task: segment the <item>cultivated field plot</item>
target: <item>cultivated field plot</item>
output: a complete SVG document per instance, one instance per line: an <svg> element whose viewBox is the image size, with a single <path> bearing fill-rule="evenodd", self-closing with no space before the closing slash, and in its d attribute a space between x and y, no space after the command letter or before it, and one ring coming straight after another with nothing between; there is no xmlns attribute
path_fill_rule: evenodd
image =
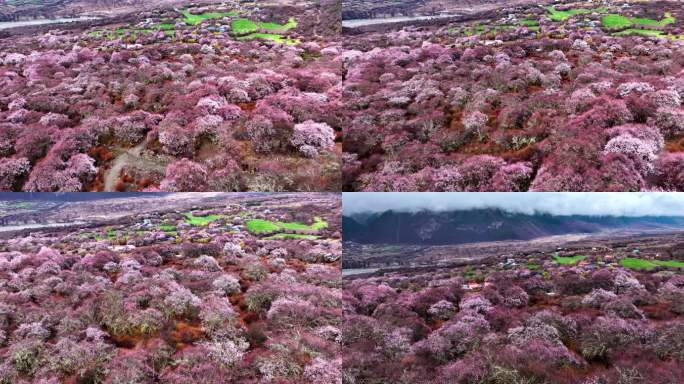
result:
<svg viewBox="0 0 684 384"><path fill-rule="evenodd" d="M223 195L174 194L161 197L110 197L96 201L16 201L3 204L5 224L28 228L7 232L0 226L0 383L10 383L295 383L327 384L339 382L341 375L340 339L341 335L340 208L339 194ZM56 215L25 216L26 209L41 210L52 203ZM254 230L254 222L279 224L266 232ZM109 209L124 212L114 219L105 216ZM48 228L58 220L69 227ZM154 209L138 209L137 204L158 206Z"/></svg>
<svg viewBox="0 0 684 384"><path fill-rule="evenodd" d="M681 101L684 96L684 13L679 2L633 2L609 1L599 7L591 3L569 2L553 5L525 5L461 16L459 22L442 23L425 21L398 29L388 26L370 26L358 29L345 40L344 67L344 98L349 121L344 130L344 158L343 173L345 190L382 191L601 191L684 190L684 112Z"/></svg>
<svg viewBox="0 0 684 384"><path fill-rule="evenodd" d="M333 13L320 3L298 3L293 5L242 3L199 5L175 8L165 7L95 21L67 30L49 27L17 32L0 40L0 190L5 191L308 191L341 191L340 163L341 151L340 137L341 79L340 50Z"/></svg>

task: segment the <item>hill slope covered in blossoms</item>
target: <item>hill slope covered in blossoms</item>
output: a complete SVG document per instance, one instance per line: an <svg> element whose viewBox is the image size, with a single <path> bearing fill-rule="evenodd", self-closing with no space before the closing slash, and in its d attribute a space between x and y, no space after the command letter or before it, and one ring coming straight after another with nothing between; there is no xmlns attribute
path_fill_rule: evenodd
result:
<svg viewBox="0 0 684 384"><path fill-rule="evenodd" d="M344 129L344 158L343 173L345 190L382 191L600 191L684 190L684 146L684 110L681 103L684 96L684 15L678 2L608 2L604 7L569 1L555 6L533 5L513 7L440 25L426 21L399 30L378 26L380 32L360 32L345 40L344 65L344 98L351 122Z"/></svg>
<svg viewBox="0 0 684 384"><path fill-rule="evenodd" d="M333 3L319 2L288 5L207 5L176 9L162 8L116 19L112 24L50 30L48 26L36 33L17 33L0 40L0 191L223 191L340 190L339 148L341 71Z"/></svg>
<svg viewBox="0 0 684 384"><path fill-rule="evenodd" d="M146 208L139 209L136 196L66 204L56 216L72 215L81 222L65 228L18 229L10 233L0 228L0 383L197 383L289 383L330 384L341 380L339 346L341 316L340 239L340 200L338 194L256 195L224 196L155 197L141 199ZM23 210L42 207L34 201L10 202L8 207ZM115 219L102 215L114 209L125 214Z"/></svg>

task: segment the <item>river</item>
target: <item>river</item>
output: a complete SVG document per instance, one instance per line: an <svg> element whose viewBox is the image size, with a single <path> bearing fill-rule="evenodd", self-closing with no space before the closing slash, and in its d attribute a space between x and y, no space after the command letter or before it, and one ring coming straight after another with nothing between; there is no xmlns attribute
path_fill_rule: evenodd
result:
<svg viewBox="0 0 684 384"><path fill-rule="evenodd" d="M76 221L69 223L57 223L35 224L14 225L10 226L0 226L0 232L8 232L29 229L54 228L57 227L66 227L70 226L86 224L86 222Z"/></svg>
<svg viewBox="0 0 684 384"><path fill-rule="evenodd" d="M0 30L19 27L59 23L65 23L83 21L94 20L99 18L95 17L91 17L81 16L83 17L71 18L40 19L22 21L0 22Z"/></svg>
<svg viewBox="0 0 684 384"><path fill-rule="evenodd" d="M379 270L379 268L356 268L352 269L343 269L342 272L342 276L348 276L361 274L370 273L374 272Z"/></svg>
<svg viewBox="0 0 684 384"><path fill-rule="evenodd" d="M405 16L385 18L363 19L342 20L342 26L345 27L352 28L370 25L381 24L404 22L413 21L418 21L434 19L441 19L455 17L460 15L456 14L449 14L447 15L421 16Z"/></svg>

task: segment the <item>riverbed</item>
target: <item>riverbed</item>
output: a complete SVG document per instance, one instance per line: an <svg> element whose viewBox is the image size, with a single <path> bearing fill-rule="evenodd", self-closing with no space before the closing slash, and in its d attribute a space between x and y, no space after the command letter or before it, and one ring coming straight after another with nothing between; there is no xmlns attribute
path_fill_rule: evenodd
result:
<svg viewBox="0 0 684 384"><path fill-rule="evenodd" d="M13 28L20 27L42 25L48 24L65 23L94 20L99 19L96 17L90 17L82 16L84 17L72 18L66 18L44 19L40 19L20 21L4 22L0 22L0 30Z"/></svg>

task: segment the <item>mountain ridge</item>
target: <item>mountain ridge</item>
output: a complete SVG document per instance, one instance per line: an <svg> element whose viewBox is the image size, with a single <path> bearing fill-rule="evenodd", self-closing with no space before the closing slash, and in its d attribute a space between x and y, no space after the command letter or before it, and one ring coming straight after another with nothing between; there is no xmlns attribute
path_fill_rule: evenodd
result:
<svg viewBox="0 0 684 384"><path fill-rule="evenodd" d="M343 231L345 241L372 244L401 244L444 245L503 240L529 240L541 237L577 233L594 233L612 230L669 229L676 227L684 227L684 217L672 216L609 216L571 215L565 216L542 213L528 214L511 212L496 208L482 208L484 209L455 210L440 212L427 211L405 212L391 210L365 216L356 214L343 216Z"/></svg>

